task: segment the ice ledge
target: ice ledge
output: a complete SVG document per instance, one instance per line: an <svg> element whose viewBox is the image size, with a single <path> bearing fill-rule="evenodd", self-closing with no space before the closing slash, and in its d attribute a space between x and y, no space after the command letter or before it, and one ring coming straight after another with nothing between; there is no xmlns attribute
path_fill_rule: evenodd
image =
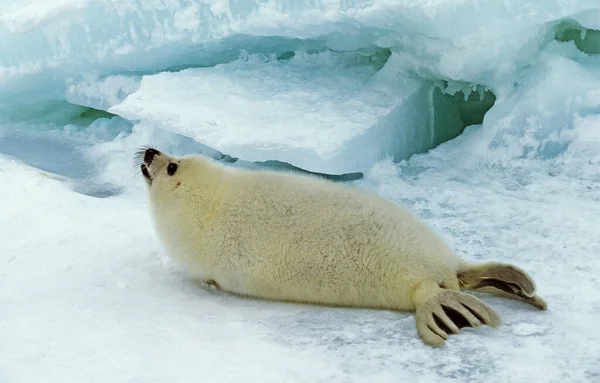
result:
<svg viewBox="0 0 600 383"><path fill-rule="evenodd" d="M138 89L107 110L130 120L150 123L189 137L216 150L250 161L276 160L286 162L309 171L332 174L366 171L377 161L387 157L405 158L433 147L436 140L434 102L435 87L429 82L401 77L384 69L376 72L370 66L345 66L323 52L318 55L297 54L294 58L282 61L260 55L209 68L188 69L180 72L143 76ZM457 129L463 128L457 114L454 118ZM451 120L453 111L449 108L443 118Z"/></svg>

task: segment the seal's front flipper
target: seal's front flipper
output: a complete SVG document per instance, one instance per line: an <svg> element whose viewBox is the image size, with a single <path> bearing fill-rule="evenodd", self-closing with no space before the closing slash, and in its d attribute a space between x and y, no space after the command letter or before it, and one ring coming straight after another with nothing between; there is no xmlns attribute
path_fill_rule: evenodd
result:
<svg viewBox="0 0 600 383"><path fill-rule="evenodd" d="M502 323L499 315L491 308L476 297L456 291L443 289L432 281L424 281L415 289L412 298L416 311L416 323L419 336L426 344L435 347L441 347L450 334L458 334L462 328L469 327L476 328L484 324L493 327L497 327Z"/></svg>
<svg viewBox="0 0 600 383"><path fill-rule="evenodd" d="M463 267L457 274L461 289L467 289L484 291L489 293L523 301L541 310L545 310L547 306L545 301L535 294L535 283L531 277L524 271L516 266L499 263L488 263L480 265Z"/></svg>

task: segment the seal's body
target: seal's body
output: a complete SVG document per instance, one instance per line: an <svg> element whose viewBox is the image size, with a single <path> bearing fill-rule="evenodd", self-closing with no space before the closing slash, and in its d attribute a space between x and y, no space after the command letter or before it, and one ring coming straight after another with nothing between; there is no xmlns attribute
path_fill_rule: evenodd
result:
<svg viewBox="0 0 600 383"><path fill-rule="evenodd" d="M316 178L287 173L234 169L200 156L172 157L149 148L144 153L143 173L148 183L152 212L158 234L170 255L182 263L191 274L226 291L260 298L330 305L416 311L418 332L426 343L435 346L443 344L449 333L457 333L461 327L496 326L500 324L500 317L482 301L458 290L466 288L488 288L525 301L539 308L545 308L545 303L534 294L534 283L526 273L511 265L496 264L471 265L459 258L436 233L407 210L372 193Z"/></svg>

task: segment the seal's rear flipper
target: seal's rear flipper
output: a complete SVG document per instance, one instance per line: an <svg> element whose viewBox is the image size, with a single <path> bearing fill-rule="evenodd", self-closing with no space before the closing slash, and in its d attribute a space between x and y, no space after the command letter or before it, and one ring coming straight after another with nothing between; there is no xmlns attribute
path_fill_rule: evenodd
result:
<svg viewBox="0 0 600 383"><path fill-rule="evenodd" d="M545 310L547 307L546 302L535 294L535 284L532 278L524 271L516 266L499 263L487 263L485 264L465 267L460 270L457 275L461 289L467 289L484 291L489 293L523 301L541 310Z"/></svg>
<svg viewBox="0 0 600 383"><path fill-rule="evenodd" d="M435 347L442 346L450 334L458 334L462 328L467 327L476 328L484 324L494 328L500 326L501 320L498 314L491 308L476 297L461 292L443 289L432 281L423 281L415 290L412 296L412 301L416 310L416 323L419 336L426 344Z"/></svg>

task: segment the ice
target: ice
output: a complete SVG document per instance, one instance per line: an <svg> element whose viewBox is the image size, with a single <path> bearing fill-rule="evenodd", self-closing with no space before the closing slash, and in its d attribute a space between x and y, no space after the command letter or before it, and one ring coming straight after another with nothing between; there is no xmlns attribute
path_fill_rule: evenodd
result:
<svg viewBox="0 0 600 383"><path fill-rule="evenodd" d="M42 88L49 94L59 95L66 79L79 76L85 71L106 75L118 72L153 71L180 66L212 65L231 60L240 48L266 53L329 47L336 50L355 50L371 46L402 48L408 59L417 63L415 70L430 72L456 80L467 79L479 84L512 74L518 65L527 61L559 21L570 17L588 28L598 27L594 16L600 8L596 0L529 2L514 0L487 2L478 0L417 2L409 0L397 1L289 1L285 0L255 1L198 1L152 0L143 2L87 0L23 1L0 3L0 41L3 45L0 60L0 83L4 83L0 95L23 91L22 83L27 82L32 90ZM29 97L41 96L31 91Z"/></svg>
<svg viewBox="0 0 600 383"><path fill-rule="evenodd" d="M172 382L176 381L245 382L596 382L600 380L600 334L594 329L600 314L600 5L597 0L563 1L482 0L228 1L21 0L0 3L0 297L0 382ZM531 273L550 309L543 313L514 301L478 295L501 313L504 322L502 328L469 330L451 337L443 349L428 349L416 336L413 314L268 302L223 294L194 283L166 256L152 228L143 181L131 156L146 143L175 154L202 153L232 166L253 168L276 165L281 172L295 165L307 170L337 174L359 171L365 175L347 186L365 188L406 206L435 228L464 258L515 263Z"/></svg>
<svg viewBox="0 0 600 383"><path fill-rule="evenodd" d="M508 94L524 68L531 63L556 34L568 39L577 32L576 44L592 52L596 43L594 18L589 16L600 9L595 0L565 2L554 0L540 5L518 1L484 2L473 0L455 2L439 1L417 3L409 1L343 2L284 1L188 2L157 0L142 2L121 1L64 0L40 3L28 1L0 5L0 39L3 47L0 64L0 109L11 109L14 102L36 104L65 99L71 103L103 110L122 110L123 115L155 123L203 142L210 147L250 161L278 160L312 171L329 173L362 172L388 154L399 160L429 149L457 135L465 125L482 122L458 120L454 109L431 85L449 84L450 95L457 85L466 99L472 91L489 91L501 98ZM231 70L242 71L234 62L242 49L253 55L284 57L294 54L297 62L308 52L360 52L366 59L387 48L392 54L382 72L370 79L366 74L373 64L365 61L360 83L352 70L338 70L335 77L322 70L290 68L275 71L270 63L245 67L248 77L232 84L226 82ZM263 97L246 105L258 111L256 116L242 119L241 113L210 113L190 105L218 103L228 110L236 107L221 97L228 91L242 91L250 97ZM298 98L298 110L289 99L278 113L268 113L277 123L258 122L257 116L264 116L270 101L264 97L290 81L295 90L302 89L305 96ZM177 123L171 124L173 113L164 102L161 110L147 97L166 82L172 88L160 95L178 106ZM214 79L211 100L206 101L207 86L201 87L207 74L221 73L221 81ZM327 103L310 103L309 91L338 104L330 110ZM172 91L173 83L195 83L196 92ZM312 140L298 140L293 133L310 125ZM325 124L313 124L308 109L325 119ZM492 21L467 15L474 9L482 15L494 15ZM283 93L276 93L272 102L282 102ZM415 91L416 83L422 83L421 91Z"/></svg>
<svg viewBox="0 0 600 383"><path fill-rule="evenodd" d="M335 57L330 52L314 55L298 54L284 63L274 57L254 56L209 68L190 69L174 73L162 73L143 77L138 90L107 110L130 120L158 124L167 129L189 137L219 151L250 161L264 161L276 159L310 171L335 174L366 171L377 161L390 156L402 159L434 147L442 130L458 136L463 127L459 114L431 82L389 75L384 68L376 74L371 66L350 66L349 62L368 61L369 57ZM440 109L446 108L444 119L434 114L434 105Z"/></svg>
<svg viewBox="0 0 600 383"><path fill-rule="evenodd" d="M78 80L70 80L67 84L67 89L65 93L65 100L76 105L84 105L91 108L107 111L111 107L120 103L129 95L139 90L141 76L134 76L114 75L100 79L96 76L89 76L86 78Z"/></svg>

